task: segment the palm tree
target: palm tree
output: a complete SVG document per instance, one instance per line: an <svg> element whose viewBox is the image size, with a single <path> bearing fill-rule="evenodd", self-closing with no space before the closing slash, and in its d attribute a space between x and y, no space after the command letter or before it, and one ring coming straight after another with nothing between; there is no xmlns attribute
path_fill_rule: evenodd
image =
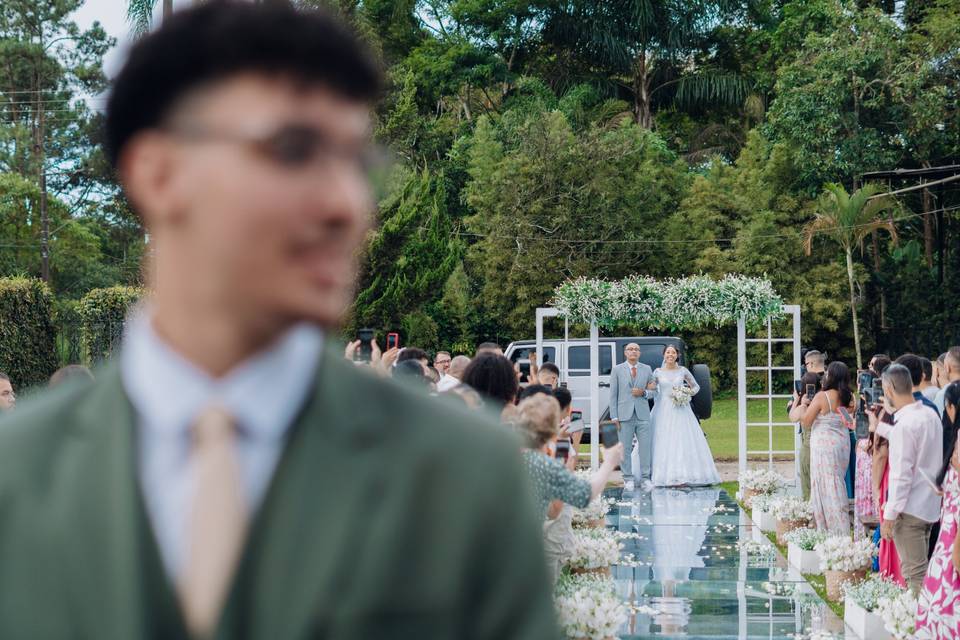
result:
<svg viewBox="0 0 960 640"><path fill-rule="evenodd" d="M128 9L128 19L136 35L141 35L149 30L152 21L153 11L157 0L129 0ZM173 13L173 0L162 0L162 17L165 21Z"/></svg>
<svg viewBox="0 0 960 640"><path fill-rule="evenodd" d="M857 364L858 369L862 367L862 362L856 303L853 258L853 249L859 246L862 253L865 238L883 228L890 233L893 242L897 242L897 234L892 215L881 219L880 214L885 211L892 212L898 208L897 202L889 196L877 195L884 189L878 184L868 184L850 195L843 186L835 183L827 183L818 201L818 210L815 218L804 227L804 248L807 255L811 253L813 240L816 235L823 234L837 243L845 253Z"/></svg>

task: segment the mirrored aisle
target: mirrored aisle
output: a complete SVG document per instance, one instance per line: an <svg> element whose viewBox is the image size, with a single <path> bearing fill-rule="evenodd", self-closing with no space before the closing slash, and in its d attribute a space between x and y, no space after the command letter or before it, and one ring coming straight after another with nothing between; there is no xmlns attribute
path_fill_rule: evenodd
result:
<svg viewBox="0 0 960 640"><path fill-rule="evenodd" d="M750 521L731 497L720 488L656 489L649 493L638 491L624 495L620 489L606 493L617 500L607 517L607 524L621 533L623 564L611 568L621 596L630 603L634 611L619 637L633 639L666 637L752 639L797 638L819 630L842 634L844 624L823 602L796 571L788 570L786 561Z"/></svg>

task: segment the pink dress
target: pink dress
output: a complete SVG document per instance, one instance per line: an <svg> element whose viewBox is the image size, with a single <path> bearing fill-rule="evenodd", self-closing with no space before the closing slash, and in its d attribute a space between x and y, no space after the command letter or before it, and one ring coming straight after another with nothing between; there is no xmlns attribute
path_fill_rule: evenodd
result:
<svg viewBox="0 0 960 640"><path fill-rule="evenodd" d="M826 531L830 535L850 535L849 505L845 481L846 470L849 464L850 452L849 429L843 425L840 415L834 411L828 395L830 412L817 417L812 425L811 444L811 505L818 531Z"/></svg>
<svg viewBox="0 0 960 640"><path fill-rule="evenodd" d="M958 511L960 511L960 476L951 465L944 480L944 495L941 516L941 527L938 539L928 567L918 605L915 638L960 638L960 578L952 562L952 552L954 541L958 532Z"/></svg>
<svg viewBox="0 0 960 640"><path fill-rule="evenodd" d="M867 449L869 439L862 439L857 442L855 485L855 502L854 535L855 539L861 539L866 537L866 529L863 523L868 523L872 526L878 525L878 518L872 494L872 456Z"/></svg>
<svg viewBox="0 0 960 640"><path fill-rule="evenodd" d="M879 564L880 574L896 582L902 587L906 588L906 583L902 575L898 553L892 540L889 541L881 539L879 549ZM889 463L884 468L883 475L880 486L880 507L881 515L887 500L889 477Z"/></svg>

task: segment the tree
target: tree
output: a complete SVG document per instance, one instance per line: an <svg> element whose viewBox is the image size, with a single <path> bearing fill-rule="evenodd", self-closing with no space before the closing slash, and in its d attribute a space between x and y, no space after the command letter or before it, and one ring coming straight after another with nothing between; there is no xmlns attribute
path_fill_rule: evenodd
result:
<svg viewBox="0 0 960 640"><path fill-rule="evenodd" d="M700 69L688 71L694 52L713 26L741 4L732 0L691 0L683 2L664 0L577 0L553 5L548 16L545 38L555 47L571 50L587 67L605 70L613 82L624 84L632 95L635 120L642 128L650 129L653 125L653 106L656 93L671 90L676 101L682 104L697 102L740 103L748 91L742 77L716 69Z"/></svg>
<svg viewBox="0 0 960 640"><path fill-rule="evenodd" d="M897 208L896 202L888 196L877 196L884 190L880 185L869 184L859 189L851 195L839 184L827 183L820 197L816 217L804 227L804 250L810 255L814 239L822 234L839 245L845 256L857 367L862 369L862 360L858 322L853 253L855 248L862 245L866 237L878 230L887 230L893 241L897 241L897 231L891 215L884 219L878 218L882 212L891 212Z"/></svg>
<svg viewBox="0 0 960 640"><path fill-rule="evenodd" d="M153 21L153 14L157 0L129 0L127 17L135 34L140 35L146 33L149 29ZM173 12L173 0L162 0L162 19L165 20L171 16Z"/></svg>
<svg viewBox="0 0 960 640"><path fill-rule="evenodd" d="M50 253L51 233L47 194L71 201L71 209L81 208L89 195L92 181L88 179L88 168L100 152L92 144L91 136L96 119L77 94L97 95L106 88L107 81L102 69L102 57L114 42L97 23L84 32L68 18L80 5L83 0L5 0L0 7L0 114L7 125L0 133L0 171L10 171L35 180L39 187L38 213L40 222L37 237L41 255L41 278L50 281Z"/></svg>

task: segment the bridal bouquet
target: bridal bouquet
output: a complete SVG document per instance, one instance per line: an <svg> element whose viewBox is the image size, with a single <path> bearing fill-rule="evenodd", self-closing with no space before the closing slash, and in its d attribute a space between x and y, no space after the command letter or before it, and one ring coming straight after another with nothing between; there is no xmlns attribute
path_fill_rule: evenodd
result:
<svg viewBox="0 0 960 640"><path fill-rule="evenodd" d="M914 637L918 602L912 591L907 589L894 598L881 598L877 605L877 611L883 620L886 630L898 640L904 640Z"/></svg>
<svg viewBox="0 0 960 640"><path fill-rule="evenodd" d="M577 509L573 510L572 523L574 527L583 527L590 526L595 522L602 521L610 509L610 501L599 496L592 500L586 508L582 509Z"/></svg>
<svg viewBox="0 0 960 640"><path fill-rule="evenodd" d="M602 640L617 637L620 628L628 621L629 615L627 607L617 595L615 584L611 579L592 575L563 575L558 582L555 593L554 600L561 628L567 638Z"/></svg>
<svg viewBox="0 0 960 640"><path fill-rule="evenodd" d="M603 569L617 562L620 558L620 552L621 546L613 532L605 529L579 529L574 531L573 542L568 565L573 569Z"/></svg>
<svg viewBox="0 0 960 640"><path fill-rule="evenodd" d="M680 407L689 405L692 397L694 395L692 389L689 387L681 385L672 388L669 395L671 400L675 406Z"/></svg>
<svg viewBox="0 0 960 640"><path fill-rule="evenodd" d="M820 554L822 569L827 571L854 572L870 566L876 550L871 540L867 539L854 541L845 536L833 536L816 545L815 550Z"/></svg>

